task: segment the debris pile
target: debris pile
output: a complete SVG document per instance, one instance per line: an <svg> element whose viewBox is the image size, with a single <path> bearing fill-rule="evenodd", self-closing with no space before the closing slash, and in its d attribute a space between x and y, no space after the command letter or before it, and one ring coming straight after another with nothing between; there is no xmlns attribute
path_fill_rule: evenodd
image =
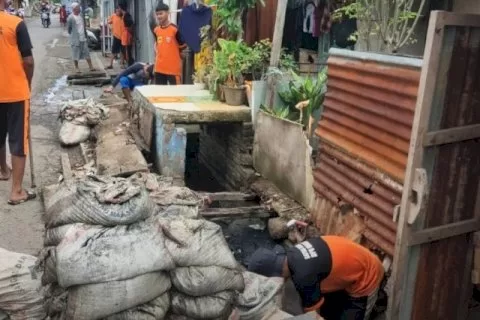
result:
<svg viewBox="0 0 480 320"><path fill-rule="evenodd" d="M250 285L257 282L248 279L258 276L242 272L238 263L230 251L219 225L204 219L199 215L199 207L202 203L202 198L187 188L172 186L171 182L151 174L138 174L128 179L90 177L86 179L63 183L47 202L45 249L41 258L44 269L43 282L48 288L47 301L47 311L50 319L88 320L103 319L111 320L134 319L258 319L266 300L271 301L274 294L282 285L268 287L266 294L264 285ZM245 292L245 275L248 281ZM248 313L257 312L253 318Z"/></svg>
<svg viewBox="0 0 480 320"><path fill-rule="evenodd" d="M59 136L60 140L63 145L70 146L76 145L88 139L91 132L91 128L95 126L108 117L108 108L103 105L103 104L95 102L91 97L87 99L71 100L65 103L61 108L59 117L62 121L62 125L60 129Z"/></svg>

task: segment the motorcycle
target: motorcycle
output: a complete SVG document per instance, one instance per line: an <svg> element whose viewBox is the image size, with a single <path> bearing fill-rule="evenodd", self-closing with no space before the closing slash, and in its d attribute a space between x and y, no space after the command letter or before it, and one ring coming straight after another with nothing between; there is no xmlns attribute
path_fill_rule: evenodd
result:
<svg viewBox="0 0 480 320"><path fill-rule="evenodd" d="M99 49L101 47L99 39L92 30L91 30L87 28L86 30L87 40L87 44L90 49L95 50Z"/></svg>
<svg viewBox="0 0 480 320"><path fill-rule="evenodd" d="M41 12L41 21L44 28L48 28L49 27L51 23L50 18L50 13L48 9L47 8L43 8Z"/></svg>

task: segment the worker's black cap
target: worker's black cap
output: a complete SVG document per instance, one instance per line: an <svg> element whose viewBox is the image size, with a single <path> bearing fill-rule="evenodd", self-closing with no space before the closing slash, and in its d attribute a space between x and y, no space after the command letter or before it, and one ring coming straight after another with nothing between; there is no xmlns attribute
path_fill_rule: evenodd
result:
<svg viewBox="0 0 480 320"><path fill-rule="evenodd" d="M256 250L250 258L248 262L248 270L255 273L260 274L267 277L281 277L283 268L284 261L286 257L286 253L284 248L278 245L272 249L260 248Z"/></svg>

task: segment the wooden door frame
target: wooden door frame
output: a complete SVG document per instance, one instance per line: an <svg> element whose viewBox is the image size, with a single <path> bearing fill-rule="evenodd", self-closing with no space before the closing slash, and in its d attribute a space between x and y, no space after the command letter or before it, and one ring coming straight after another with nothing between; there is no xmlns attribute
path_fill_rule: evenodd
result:
<svg viewBox="0 0 480 320"><path fill-rule="evenodd" d="M424 229L425 203L428 193L428 179L422 170L422 163L424 156L424 148L440 144L451 143L479 137L479 126L460 127L451 129L428 132L429 122L434 101L434 95L438 86L442 84L438 77L440 68L443 50L444 31L446 26L457 26L480 27L480 15L460 14L442 11L433 11L430 17L421 76L413 125L399 217L393 268L391 281L392 285L387 313L387 318L391 320L405 320L410 319L413 306L414 287L420 253L418 245L440 240L459 235L472 232L480 229L480 190L477 195L475 217L472 219L434 228ZM422 195L415 192L421 185ZM460 297L463 301L466 297Z"/></svg>

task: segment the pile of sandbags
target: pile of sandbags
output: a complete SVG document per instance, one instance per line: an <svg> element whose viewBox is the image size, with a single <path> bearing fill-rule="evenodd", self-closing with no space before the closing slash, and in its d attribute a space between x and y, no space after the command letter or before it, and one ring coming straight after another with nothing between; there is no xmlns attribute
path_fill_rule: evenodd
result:
<svg viewBox="0 0 480 320"><path fill-rule="evenodd" d="M85 180L63 183L46 203L46 224L45 249L42 257L44 269L43 284L48 286L47 303L47 311L51 319L93 320L98 319L141 319L146 314L155 314L155 319L164 317L169 308L170 302L169 292L171 285L169 273L175 266L173 261L165 246L165 240L161 225L152 218L155 208L144 186L134 183L129 179L89 177Z"/></svg>
<svg viewBox="0 0 480 320"><path fill-rule="evenodd" d="M26 254L11 252L4 249L0 248L0 319L20 320L43 319L47 316L44 307L44 295L41 280L41 274L36 267L37 262L37 258Z"/></svg>
<svg viewBox="0 0 480 320"><path fill-rule="evenodd" d="M244 290L244 282L242 273L238 269L239 265L230 251L220 227L216 224L202 219L193 219L171 216L162 219L165 228L174 238L166 237L165 244L175 263L176 268L170 271L172 284L171 301L171 315L176 316L184 316L190 319L227 319L233 310L237 291Z"/></svg>
<svg viewBox="0 0 480 320"><path fill-rule="evenodd" d="M96 102L91 98L86 99L72 100L64 103L60 111L59 117L62 121L62 125L59 134L60 141L64 145L69 146L78 144L88 139L90 135L91 127L95 126L108 117L108 108L101 104Z"/></svg>
<svg viewBox="0 0 480 320"><path fill-rule="evenodd" d="M148 181L148 177L135 177L130 179L90 177L84 180L65 183L46 202L46 225L45 248L42 258L44 270L43 283L48 286L47 309L50 319L89 320L104 319L113 320L129 319L136 320L163 319L167 317L185 317L189 319L227 319L234 308L238 293L243 291L244 279L222 233L221 226L198 217L198 206L202 200L189 189L176 187L166 184L157 184L158 180L148 182L148 190L142 182Z"/></svg>

